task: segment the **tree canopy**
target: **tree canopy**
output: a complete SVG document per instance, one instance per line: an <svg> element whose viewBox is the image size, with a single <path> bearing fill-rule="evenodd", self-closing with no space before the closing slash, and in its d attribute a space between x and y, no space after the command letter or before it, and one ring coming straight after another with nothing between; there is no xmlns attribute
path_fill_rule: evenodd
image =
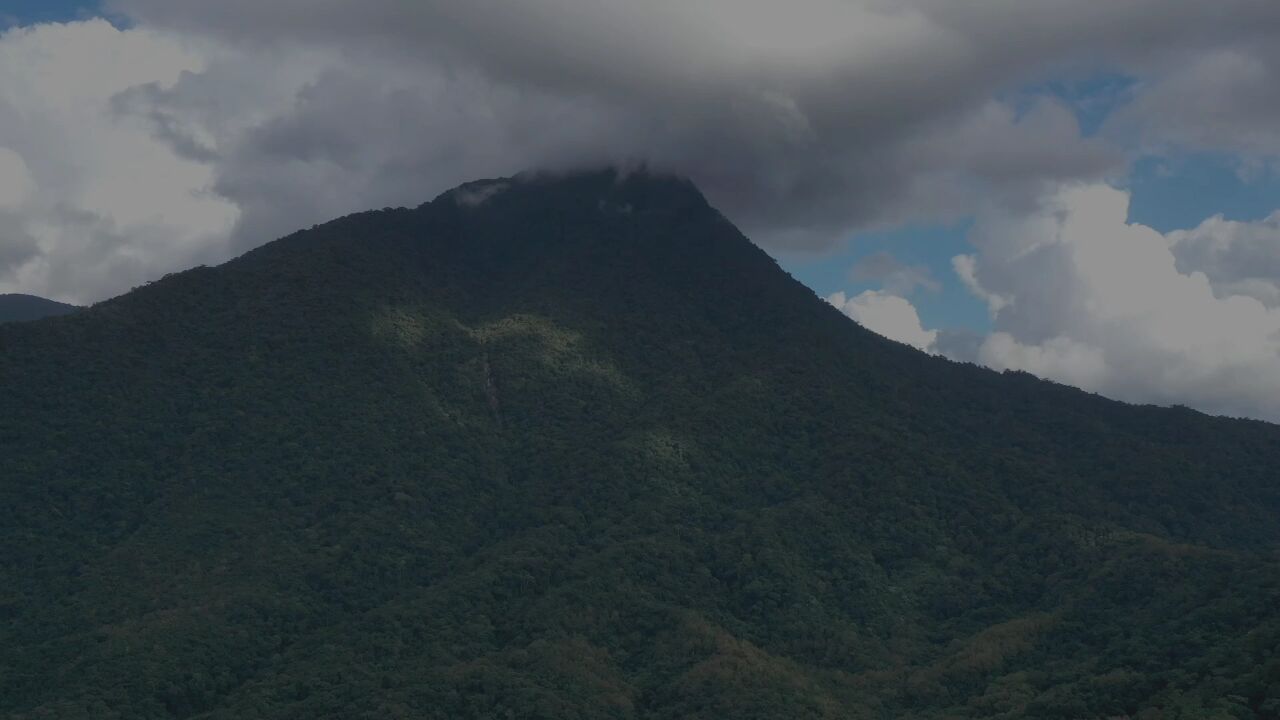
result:
<svg viewBox="0 0 1280 720"><path fill-rule="evenodd" d="M196 267L73 315L0 327L0 717L22 718L1064 718L1280 718L1280 483L1280 429L1269 424L1114 402L1015 372L1003 374L926 355L863 330L788 276L681 179L607 172L470 183L420 207L360 213L288 236L218 268Z"/></svg>

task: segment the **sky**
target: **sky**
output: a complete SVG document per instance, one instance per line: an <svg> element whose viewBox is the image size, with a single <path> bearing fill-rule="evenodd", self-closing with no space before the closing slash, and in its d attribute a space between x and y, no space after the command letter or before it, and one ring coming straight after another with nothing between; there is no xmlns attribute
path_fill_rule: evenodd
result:
<svg viewBox="0 0 1280 720"><path fill-rule="evenodd" d="M638 163L691 177L718 208L815 292L870 329L935 354L1000 369L1022 370L1119 399L1280 421L1280 3L1271 0L1079 2L1075 0L791 0L572 0L451 2L384 0L109 0L105 3L0 0L0 292L25 292L82 304L100 301L177 269L224 260L302 227L362 209L418 204L461 182L534 169L558 170Z"/></svg>
<svg viewBox="0 0 1280 720"><path fill-rule="evenodd" d="M101 6L95 3L59 0L5 0L0 6L0 28L6 28L40 23L73 21L92 17L101 13Z"/></svg>

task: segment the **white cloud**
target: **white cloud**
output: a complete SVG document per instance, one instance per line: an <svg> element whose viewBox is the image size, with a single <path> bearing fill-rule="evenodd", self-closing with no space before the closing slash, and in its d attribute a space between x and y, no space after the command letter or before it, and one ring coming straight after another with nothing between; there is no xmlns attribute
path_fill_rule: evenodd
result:
<svg viewBox="0 0 1280 720"><path fill-rule="evenodd" d="M1006 298L989 291L981 285L977 279L978 267L978 260L976 255L959 255L952 258L953 269L961 281L969 291L987 303L989 314L993 317L1010 302Z"/></svg>
<svg viewBox="0 0 1280 720"><path fill-rule="evenodd" d="M869 290L848 298L844 292L837 292L827 297L827 301L866 328L883 336L927 352L933 352L937 331L923 329L915 306L905 298L882 291Z"/></svg>
<svg viewBox="0 0 1280 720"><path fill-rule="evenodd" d="M1215 295L1222 298L1237 294L1252 297L1270 308L1280 307L1280 210L1259 222L1230 221L1219 215L1210 218L1194 229L1171 232L1167 237L1179 268L1183 272L1200 271L1209 279Z"/></svg>
<svg viewBox="0 0 1280 720"><path fill-rule="evenodd" d="M1017 368L1130 401L1189 404L1212 412L1280 419L1280 310L1251 297L1217 291L1206 272L1179 267L1174 248L1214 243L1205 237L1223 229L1220 221L1211 221L1196 231L1165 236L1143 225L1128 223L1128 193L1105 185L1069 186L1050 197L1037 210L1022 215L995 208L981 214L969 237L978 250L977 262L958 263L982 297L999 296L1008 302L994 309L994 332L981 344L979 360L996 368ZM1237 226L1218 234L1219 238L1255 237Z"/></svg>
<svg viewBox="0 0 1280 720"><path fill-rule="evenodd" d="M128 88L148 83L164 86L174 83L183 71L198 72L203 68L198 53L176 41L145 30L120 30L101 20L12 30L0 35L0 148L0 177L4 226L0 244L0 291L25 291L80 302L96 300L201 259L228 232L236 216L235 207L206 193L213 176L211 168L179 157L145 125L116 111L111 98Z"/></svg>
<svg viewBox="0 0 1280 720"><path fill-rule="evenodd" d="M1064 336L1058 336L1038 344L1024 345L1007 332L995 332L986 337L978 349L977 361L997 370L1022 370L1040 376L1084 388L1096 388L1107 379L1108 369L1103 350Z"/></svg>
<svg viewBox="0 0 1280 720"><path fill-rule="evenodd" d="M36 185L22 156L8 148L0 147L0 210L15 210L26 204L36 190Z"/></svg>

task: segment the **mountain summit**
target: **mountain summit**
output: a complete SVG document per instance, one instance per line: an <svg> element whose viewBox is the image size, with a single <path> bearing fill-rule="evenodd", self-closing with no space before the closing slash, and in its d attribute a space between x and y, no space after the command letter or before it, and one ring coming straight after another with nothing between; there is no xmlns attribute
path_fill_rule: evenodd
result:
<svg viewBox="0 0 1280 720"><path fill-rule="evenodd" d="M789 277L681 179L607 172L470 182L420 207L355 214L275 241L222 266L179 273L59 321L0 325L0 716L16 718L520 718L1277 717L1280 707L1279 427L1173 409L1127 406L1019 374L1002 374L925 355L865 331Z"/></svg>

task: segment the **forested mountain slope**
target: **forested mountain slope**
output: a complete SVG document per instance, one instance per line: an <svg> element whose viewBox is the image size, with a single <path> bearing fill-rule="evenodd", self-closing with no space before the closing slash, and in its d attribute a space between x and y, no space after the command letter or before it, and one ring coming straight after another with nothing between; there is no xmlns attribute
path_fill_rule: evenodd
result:
<svg viewBox="0 0 1280 720"><path fill-rule="evenodd" d="M928 356L863 330L789 277L681 179L606 172L471 183L420 207L358 214L280 239L223 266L179 273L72 316L0 326L0 717L23 718L535 718L1280 717L1280 427L1171 409L1128 406L1019 374L1001 374Z"/></svg>
<svg viewBox="0 0 1280 720"><path fill-rule="evenodd" d="M79 309L75 306L57 302L31 295L17 294L0 294L0 323L35 320L47 317L69 314Z"/></svg>

